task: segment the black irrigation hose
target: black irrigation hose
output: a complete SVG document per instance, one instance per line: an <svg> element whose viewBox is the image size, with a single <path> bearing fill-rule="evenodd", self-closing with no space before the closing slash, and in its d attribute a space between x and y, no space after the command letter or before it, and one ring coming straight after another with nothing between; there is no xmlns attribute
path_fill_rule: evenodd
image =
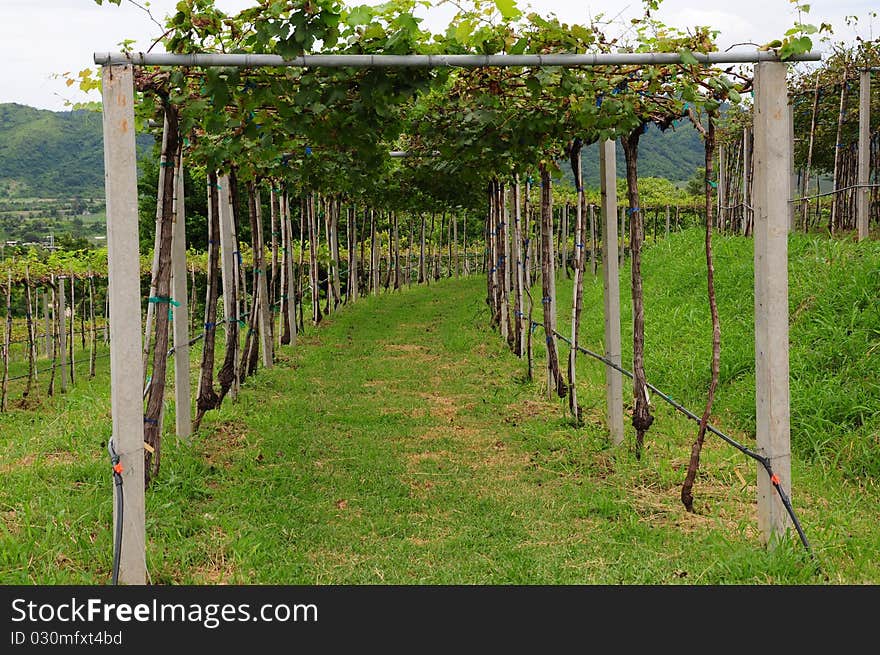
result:
<svg viewBox="0 0 880 655"><path fill-rule="evenodd" d="M769 459L739 443L707 423L706 429L720 438L744 454L760 463L766 471L796 529L802 543L808 553L812 556L815 562L816 557L798 520L788 496L782 487L779 478L774 473ZM698 423L702 419L651 384L646 382L646 386L677 410ZM613 368L629 378L633 379L633 374L606 358L579 345L576 349L598 360ZM572 343L569 339L554 330L554 335L561 339L571 347ZM531 321L532 328L537 327L545 329L542 323Z"/></svg>
<svg viewBox="0 0 880 655"><path fill-rule="evenodd" d="M107 445L112 467L114 483L116 489L117 511L114 540L113 562L112 569L112 585L118 585L118 579L122 546L122 533L124 510L124 496L122 476L122 467L120 463L120 457L114 449L112 436L108 441Z"/></svg>

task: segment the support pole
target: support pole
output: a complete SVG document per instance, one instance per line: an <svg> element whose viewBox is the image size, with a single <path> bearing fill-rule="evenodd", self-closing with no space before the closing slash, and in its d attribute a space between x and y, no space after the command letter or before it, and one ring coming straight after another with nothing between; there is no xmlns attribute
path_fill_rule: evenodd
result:
<svg viewBox="0 0 880 655"><path fill-rule="evenodd" d="M751 153L752 147L752 139L749 126L743 127L743 146L742 195L743 201L741 233L744 235L749 233L749 226L751 221L753 221L753 211L750 204L753 196L750 192L750 180L753 176L752 171Z"/></svg>
<svg viewBox="0 0 880 655"><path fill-rule="evenodd" d="M614 140L607 140L599 144L600 181L601 185L604 294L605 358L621 367L621 342L619 272L618 263L616 147ZM623 413L623 382L621 373L610 366L606 366L606 385L607 421L612 443L616 445L622 444L624 436Z"/></svg>
<svg viewBox="0 0 880 655"><path fill-rule="evenodd" d="M143 374L138 366L142 361L139 259L137 187L133 75L131 65L104 66L102 71L104 159L107 227L109 304L112 335L110 343L112 439L122 467L122 488L124 496L124 517L117 516L114 502L114 524L123 517L119 575L119 583L144 585L146 581L144 505Z"/></svg>
<svg viewBox="0 0 880 655"><path fill-rule="evenodd" d="M187 284L185 217L185 196L183 162L182 155L178 155L177 164L174 168L175 176L175 211L173 216L172 239L172 276L171 287L172 297L179 304L172 308L172 331L174 353L175 421L176 434L179 438L187 439L191 436L192 428L191 388L190 374L189 315Z"/></svg>
<svg viewBox="0 0 880 655"><path fill-rule="evenodd" d="M871 110L870 99L871 89L870 70L866 69L860 72L859 132L858 149L858 164L857 215L857 234L858 242L867 239L869 232L869 191L868 187L870 167L870 116Z"/></svg>
<svg viewBox="0 0 880 655"><path fill-rule="evenodd" d="M66 276L58 276L56 280L58 291L58 312L57 325L59 340L60 362L60 374L61 392L63 393L67 391L68 372L67 365L68 356L67 352L66 295L65 297Z"/></svg>
<svg viewBox="0 0 880 655"><path fill-rule="evenodd" d="M788 136L788 147L791 151L788 156L789 191L788 216L788 232L794 231L795 223L797 191L798 186L797 181L797 173L795 169L794 160L795 137L794 128L794 114L793 107L790 103L787 108Z"/></svg>
<svg viewBox="0 0 880 655"><path fill-rule="evenodd" d="M725 229L726 223L725 217L729 214L726 205L729 200L726 193L727 176L726 175L727 153L723 143L718 145L718 165L717 190L717 210L718 224L722 231ZM707 172L707 176L711 176L711 172Z"/></svg>
<svg viewBox="0 0 880 655"><path fill-rule="evenodd" d="M238 304L233 300L236 283L236 271L234 259L237 255L235 243L234 220L232 212L230 178L229 174L218 175L219 193L219 207L221 270L223 293L223 312L224 324L228 333L233 327L232 323L238 321ZM233 348L235 354L233 361L238 362L238 349L237 338L231 341L227 340L227 347ZM237 397L237 385L233 383L230 389L232 399Z"/></svg>
<svg viewBox="0 0 880 655"><path fill-rule="evenodd" d="M296 282L293 275L293 246L292 225L288 193L285 189L282 195L282 202L281 219L284 223L284 247L288 256L284 259L286 288L284 291L287 295L287 317L290 328L290 346L295 347L297 338L297 295Z"/></svg>
<svg viewBox="0 0 880 655"><path fill-rule="evenodd" d="M160 227L162 219L164 188L165 177L171 170L172 162L167 161L166 156L169 126L167 116L165 117L163 128L163 133L158 180L157 200L155 222L153 256L151 268L149 297L155 297L157 293L156 286L159 263L160 242L161 234ZM145 376L148 372L156 303L147 303L143 345L143 372ZM146 378L144 378L144 387L147 388Z"/></svg>
<svg viewBox="0 0 880 655"><path fill-rule="evenodd" d="M263 221L260 189L258 185L255 190L255 205L257 234L254 242L258 245L258 249L254 254L257 271L257 288L256 293L259 304L259 326L263 368L272 368L274 359L271 329L272 311L269 303L263 234Z"/></svg>
<svg viewBox="0 0 880 655"><path fill-rule="evenodd" d="M768 62L755 65L754 162L754 223L756 407L757 451L768 459L783 489L791 496L790 410L789 404L788 279L787 263L790 189L789 162L791 155L788 125L788 104L786 80L787 67L784 63ZM758 466L758 523L764 543L772 547L790 525L788 514L764 468Z"/></svg>
<svg viewBox="0 0 880 655"><path fill-rule="evenodd" d="M45 356L47 359L51 357L51 347L52 343L50 322L49 305L49 296L48 289L43 289L42 298L42 307L44 323L44 333Z"/></svg>
<svg viewBox="0 0 880 655"><path fill-rule="evenodd" d="M594 277L597 273L597 255L596 251L597 245L597 234L595 218L595 206L591 203L589 206L589 215L591 239L590 256L591 272Z"/></svg>

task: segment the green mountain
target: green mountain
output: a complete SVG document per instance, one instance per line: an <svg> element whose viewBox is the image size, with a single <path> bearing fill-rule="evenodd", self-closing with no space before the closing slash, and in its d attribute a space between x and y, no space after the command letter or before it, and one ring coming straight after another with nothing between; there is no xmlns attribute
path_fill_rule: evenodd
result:
<svg viewBox="0 0 880 655"><path fill-rule="evenodd" d="M72 197L76 196L104 198L104 169L102 119L100 113L84 110L56 112L11 103L0 105L0 197ZM151 143L152 137L139 137L138 144L142 147Z"/></svg>
<svg viewBox="0 0 880 655"><path fill-rule="evenodd" d="M685 184L704 163L704 151L701 137L689 122L680 120L678 125L664 132L653 126L641 137L639 147L639 178L650 177L665 178L679 185ZM584 148L582 152L582 173L586 187L599 188L599 178L598 144L593 144ZM617 168L617 178L625 178L625 166L623 149L619 141L616 148ZM570 186L574 186L570 167L567 162L561 162L564 179Z"/></svg>
<svg viewBox="0 0 880 655"><path fill-rule="evenodd" d="M53 112L15 104L0 104L0 197L86 197L103 198L104 183L102 126L100 114L89 111ZM640 176L665 178L680 184L685 183L703 163L703 149L699 134L685 121L680 121L680 125L663 133L652 126L641 139L639 163ZM598 147L594 144L583 150L583 173L586 186L598 187ZM618 177L624 177L623 149L617 146ZM152 137L140 136L138 142L142 152L152 146ZM563 165L563 173L571 185L571 168Z"/></svg>

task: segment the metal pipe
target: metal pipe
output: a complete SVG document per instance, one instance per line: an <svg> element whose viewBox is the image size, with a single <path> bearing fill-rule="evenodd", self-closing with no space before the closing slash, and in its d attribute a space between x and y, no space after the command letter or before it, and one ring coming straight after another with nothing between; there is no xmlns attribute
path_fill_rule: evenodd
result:
<svg viewBox="0 0 880 655"><path fill-rule="evenodd" d="M279 55L261 54L222 54L206 53L186 54L134 52L130 53L95 52L93 61L98 65L118 65L208 67L218 66L239 67L353 67L357 68L460 67L560 66L565 67L606 65L666 65L683 63L680 53L615 53L524 55L343 55L339 54L319 55L304 55L287 60ZM691 53L695 59L704 64L741 64L780 60L775 52L754 50L746 52L731 52ZM818 50L791 56L788 61L821 61L822 55Z"/></svg>
<svg viewBox="0 0 880 655"><path fill-rule="evenodd" d="M407 151L393 150L388 152L391 158L425 157L439 157L440 153L439 151L433 151L430 153L422 153Z"/></svg>

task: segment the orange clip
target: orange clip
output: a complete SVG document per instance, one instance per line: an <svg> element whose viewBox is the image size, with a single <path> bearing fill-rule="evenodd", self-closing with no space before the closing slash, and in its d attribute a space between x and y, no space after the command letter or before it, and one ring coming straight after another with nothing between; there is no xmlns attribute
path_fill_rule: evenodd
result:
<svg viewBox="0 0 880 655"><path fill-rule="evenodd" d="M774 473L770 478L772 483L777 486L780 485L780 480L778 476Z"/></svg>
<svg viewBox="0 0 880 655"><path fill-rule="evenodd" d="M113 469L114 473L119 474L121 475L123 471L123 467L121 463L118 463L113 466Z"/></svg>

